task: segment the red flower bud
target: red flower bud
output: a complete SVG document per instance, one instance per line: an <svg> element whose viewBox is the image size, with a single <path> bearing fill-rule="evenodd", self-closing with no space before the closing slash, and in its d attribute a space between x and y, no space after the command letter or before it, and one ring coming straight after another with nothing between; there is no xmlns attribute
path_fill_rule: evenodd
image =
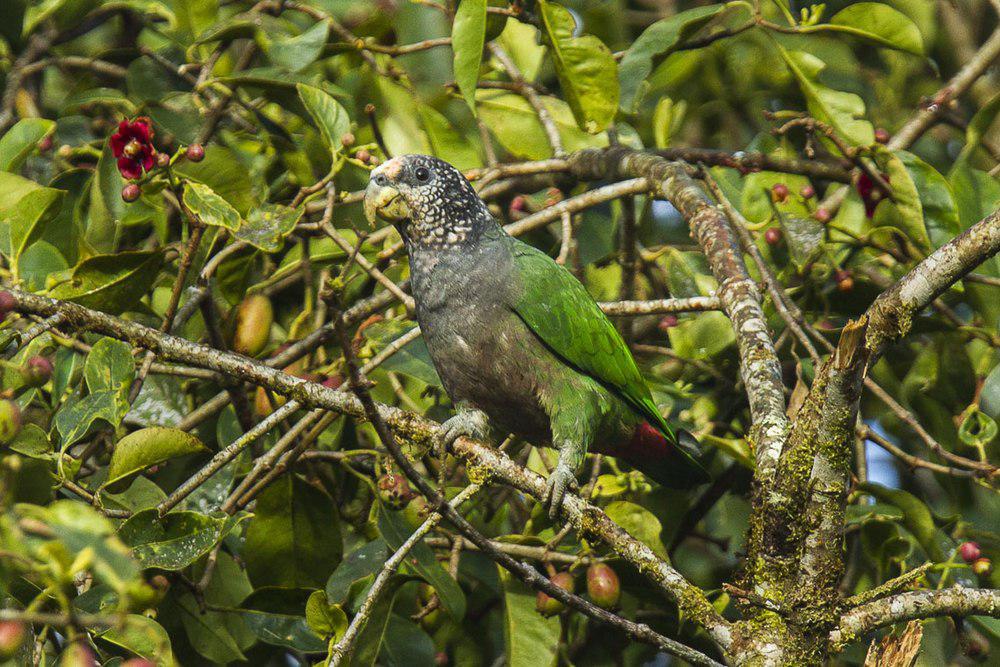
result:
<svg viewBox="0 0 1000 667"><path fill-rule="evenodd" d="M192 162L199 162L203 160L205 156L205 148L200 144L195 143L187 147L185 155L188 160Z"/></svg>
<svg viewBox="0 0 1000 667"><path fill-rule="evenodd" d="M815 190L813 186L808 184L801 188L800 195L805 199L811 199L815 194Z"/></svg>
<svg viewBox="0 0 1000 667"><path fill-rule="evenodd" d="M355 143L356 139L353 133L348 132L341 136L341 143L345 148L351 146Z"/></svg>
<svg viewBox="0 0 1000 667"><path fill-rule="evenodd" d="M820 207L814 212L813 217L819 222L824 224L830 221L832 216L829 210L824 207Z"/></svg>
<svg viewBox="0 0 1000 667"><path fill-rule="evenodd" d="M672 314L667 314L659 321L658 326L660 330L665 332L674 327L678 325L679 321L676 315Z"/></svg>
<svg viewBox="0 0 1000 667"><path fill-rule="evenodd" d="M522 212L526 210L527 206L527 201L525 197L521 195L517 195L511 200L510 209L516 212Z"/></svg>
<svg viewBox="0 0 1000 667"><path fill-rule="evenodd" d="M890 141L891 137L890 133L886 129L882 128L875 129L874 135L875 141L881 144L886 144Z"/></svg>
<svg viewBox="0 0 1000 667"><path fill-rule="evenodd" d="M366 149L359 149L355 154L355 158L363 163L368 163L372 156L370 152Z"/></svg>
<svg viewBox="0 0 1000 667"><path fill-rule="evenodd" d="M778 245L781 241L783 236L780 228L772 227L765 230L764 238L766 243L772 246Z"/></svg>
<svg viewBox="0 0 1000 667"><path fill-rule="evenodd" d="M972 563L981 557L981 550L979 545L976 542L969 541L962 543L959 547L959 552L963 560L967 563Z"/></svg>
<svg viewBox="0 0 1000 667"><path fill-rule="evenodd" d="M0 291L0 321L3 321L9 313L13 311L15 304L15 300L12 294L7 291Z"/></svg>
<svg viewBox="0 0 1000 667"><path fill-rule="evenodd" d="M53 146L53 139L52 135L47 135L38 142L38 150L43 153L45 153L51 150Z"/></svg>
<svg viewBox="0 0 1000 667"><path fill-rule="evenodd" d="M789 194L789 189L785 183L778 183L772 186L771 191L772 200L776 202L785 202Z"/></svg>
<svg viewBox="0 0 1000 667"><path fill-rule="evenodd" d="M39 356L34 356L28 360L24 370L24 376L29 386L36 387L42 386L52 377L53 368L52 364L47 358Z"/></svg>
<svg viewBox="0 0 1000 667"><path fill-rule="evenodd" d="M129 183L122 188L121 197L125 202L130 203L137 201L141 195L141 189L139 185L134 183Z"/></svg>
<svg viewBox="0 0 1000 667"><path fill-rule="evenodd" d="M169 155L165 153L160 152L156 154L156 163L158 167L162 168L166 168L170 163L171 159Z"/></svg>

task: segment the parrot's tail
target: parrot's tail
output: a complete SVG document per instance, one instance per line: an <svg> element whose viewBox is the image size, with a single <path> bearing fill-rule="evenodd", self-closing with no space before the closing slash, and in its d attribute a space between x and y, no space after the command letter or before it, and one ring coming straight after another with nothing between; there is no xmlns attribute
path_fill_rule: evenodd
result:
<svg viewBox="0 0 1000 667"><path fill-rule="evenodd" d="M647 422L643 422L636 427L631 439L621 447L617 453L617 457L646 474L661 485L671 488L688 488L710 481L707 473L697 462L699 451L697 440L685 430L676 430L676 441L672 441Z"/></svg>

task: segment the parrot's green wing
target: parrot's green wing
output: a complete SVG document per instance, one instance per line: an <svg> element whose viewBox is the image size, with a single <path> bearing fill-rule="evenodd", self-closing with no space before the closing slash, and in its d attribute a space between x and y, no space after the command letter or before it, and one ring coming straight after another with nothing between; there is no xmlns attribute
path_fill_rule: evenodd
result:
<svg viewBox="0 0 1000 667"><path fill-rule="evenodd" d="M523 290L512 306L516 313L553 353L569 365L599 382L626 402L632 409L677 446L678 440L674 432L659 412L648 388L626 344L614 326L582 285L571 273L540 251L513 238L511 242L516 269L523 283ZM694 467L702 468L682 446L677 448Z"/></svg>

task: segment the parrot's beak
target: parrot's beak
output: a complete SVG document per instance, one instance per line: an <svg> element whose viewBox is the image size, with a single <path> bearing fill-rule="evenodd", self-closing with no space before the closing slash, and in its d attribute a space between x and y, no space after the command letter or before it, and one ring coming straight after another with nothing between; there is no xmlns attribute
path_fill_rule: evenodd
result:
<svg viewBox="0 0 1000 667"><path fill-rule="evenodd" d="M392 180L399 172L399 167L393 159L372 171L371 177L365 193L364 204L365 216L373 227L376 219L380 218L393 223L406 219L410 214L406 201L400 192L393 184Z"/></svg>

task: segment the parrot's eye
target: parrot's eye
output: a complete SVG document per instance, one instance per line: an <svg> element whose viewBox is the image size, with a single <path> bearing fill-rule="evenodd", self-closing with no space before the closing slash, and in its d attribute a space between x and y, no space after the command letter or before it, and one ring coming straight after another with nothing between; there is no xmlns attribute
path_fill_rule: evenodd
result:
<svg viewBox="0 0 1000 667"><path fill-rule="evenodd" d="M416 179L421 182L427 182L430 177L430 172L427 168L423 167L418 167L414 173Z"/></svg>

